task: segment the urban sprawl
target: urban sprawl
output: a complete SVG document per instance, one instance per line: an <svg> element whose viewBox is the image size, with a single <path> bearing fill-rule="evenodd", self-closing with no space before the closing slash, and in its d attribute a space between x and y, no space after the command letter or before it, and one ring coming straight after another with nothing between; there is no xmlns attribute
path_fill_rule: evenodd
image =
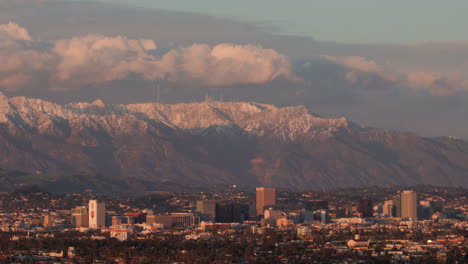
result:
<svg viewBox="0 0 468 264"><path fill-rule="evenodd" d="M0 194L0 263L175 263L468 263L468 190L461 188L443 188L428 186L411 189L392 187L375 187L315 192L294 192L261 187L248 191L236 186L231 186L221 192L175 193L161 192L126 198L96 196L90 193L61 195L54 195L34 187L21 189L11 193Z"/></svg>

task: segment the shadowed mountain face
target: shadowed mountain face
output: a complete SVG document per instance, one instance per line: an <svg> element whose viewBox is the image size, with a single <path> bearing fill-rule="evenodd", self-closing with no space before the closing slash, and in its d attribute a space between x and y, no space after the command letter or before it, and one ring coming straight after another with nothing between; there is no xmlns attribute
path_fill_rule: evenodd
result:
<svg viewBox="0 0 468 264"><path fill-rule="evenodd" d="M387 184L409 185L428 184L455 186L468 186L468 143L454 138L422 138L414 134L362 127L344 119L327 119L311 115L303 106L279 108L269 105L254 103L238 103L208 102L168 105L151 103L127 105L106 105L99 101L91 103L74 103L62 105L40 100L22 97L6 98L0 95L0 167L6 170L17 170L32 173L36 177L50 181L60 181L64 175L104 175L122 184L131 184L131 180L150 184L173 183L184 185L238 184L251 186L268 185L290 188L329 188Z"/></svg>

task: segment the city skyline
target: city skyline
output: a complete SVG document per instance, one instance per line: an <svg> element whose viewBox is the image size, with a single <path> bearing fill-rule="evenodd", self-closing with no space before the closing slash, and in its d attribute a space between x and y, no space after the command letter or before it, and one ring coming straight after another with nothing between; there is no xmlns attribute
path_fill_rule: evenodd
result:
<svg viewBox="0 0 468 264"><path fill-rule="evenodd" d="M276 206L267 207L264 216L259 217L254 213L245 219L236 218L244 206L256 201L256 191L246 191L233 185L223 191L213 192L149 194L136 197L111 197L82 193L67 195L55 195L35 189L0 194L1 237L10 237L9 242L0 249L0 261L79 261L117 261L123 257L128 261L148 261L189 260L197 263L214 261L215 259L252 261L261 259L270 262L279 258L290 263L301 262L350 260L399 261L406 259L425 262L436 261L441 262L455 260L464 262L467 255L463 230L467 226L466 189L455 188L419 187L418 191L387 186L361 189L338 190L328 193L279 191ZM417 207L417 217L386 215L384 205L395 197L401 197L405 209L406 200ZM98 202L105 206L105 223L98 228L82 224L79 219L88 213L88 205ZM216 210L215 221L204 221L200 206L205 201L216 201ZM369 202L373 203L370 216L363 216L362 208L366 208ZM175 247L187 253L169 255L164 252ZM226 255L224 248L234 248L241 251ZM39 249L34 246L47 243L48 247ZM272 248L263 243L279 244ZM299 251L303 260L296 257ZM245 253L246 247L253 250ZM128 243L138 246L128 247ZM287 248L295 248L290 253ZM366 192L365 200L361 195ZM201 248L209 249L208 253Z"/></svg>
<svg viewBox="0 0 468 264"><path fill-rule="evenodd" d="M313 0L281 1L277 0L235 1L204 0L190 1L134 0L0 0L0 211L0 263L438 263L468 263L468 65L468 1L441 2L436 0L392 1L359 0L338 2Z"/></svg>

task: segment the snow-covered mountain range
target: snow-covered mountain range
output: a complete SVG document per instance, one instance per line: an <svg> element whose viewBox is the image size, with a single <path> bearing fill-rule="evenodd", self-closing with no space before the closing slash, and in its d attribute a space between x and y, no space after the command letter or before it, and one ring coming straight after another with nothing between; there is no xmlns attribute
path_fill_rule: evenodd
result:
<svg viewBox="0 0 468 264"><path fill-rule="evenodd" d="M62 105L42 100L22 97L7 98L0 93L0 169L26 171L46 181L59 181L62 174L103 175L109 178L143 180L149 182L170 182L195 185L214 184L270 185L294 188L326 188L386 184L412 185L416 184L459 185L468 186L468 142L451 138L423 138L414 134L364 127L349 121L345 118L331 119L314 116L304 106L278 107L271 105L249 102L228 102L208 101L196 103L166 104L148 103L124 105L108 105L98 100L92 103L73 103ZM28 184L14 179L3 179L3 185L9 188L17 184Z"/></svg>

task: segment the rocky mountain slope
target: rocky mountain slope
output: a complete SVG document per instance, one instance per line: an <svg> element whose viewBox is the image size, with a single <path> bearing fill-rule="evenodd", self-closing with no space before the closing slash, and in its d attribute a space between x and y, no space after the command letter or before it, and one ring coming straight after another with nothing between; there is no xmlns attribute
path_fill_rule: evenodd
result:
<svg viewBox="0 0 468 264"><path fill-rule="evenodd" d="M468 143L461 140L449 138L423 138L414 134L362 127L345 119L328 119L311 115L305 107L299 106L279 108L265 104L241 102L237 103L208 102L169 105L152 103L124 105L107 105L99 101L91 103L75 103L61 105L41 100L22 97L7 98L0 94L0 169L27 171L42 180L53 182L62 180L63 175L101 175L130 186L134 182L198 185L202 186L216 184L270 185L290 188L328 188L384 184L397 184L401 185L428 184L456 186L468 186Z"/></svg>

